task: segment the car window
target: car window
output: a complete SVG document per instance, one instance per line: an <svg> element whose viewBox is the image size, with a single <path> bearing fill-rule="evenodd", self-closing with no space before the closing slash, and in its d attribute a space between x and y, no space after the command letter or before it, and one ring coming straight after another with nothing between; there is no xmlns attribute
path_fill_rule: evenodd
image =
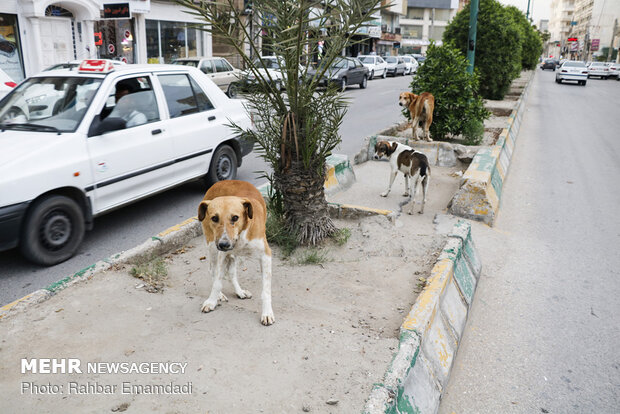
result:
<svg viewBox="0 0 620 414"><path fill-rule="evenodd" d="M215 68L216 72L225 72L230 70L225 66L225 65L223 60L221 59L216 59L215 61L214 59Z"/></svg>
<svg viewBox="0 0 620 414"><path fill-rule="evenodd" d="M18 86L0 102L0 124L4 128L10 128L24 130L72 132L76 130L92 101L102 82L101 78L73 77L35 77L27 80Z"/></svg>
<svg viewBox="0 0 620 414"><path fill-rule="evenodd" d="M585 67L585 65L583 62L571 61L570 62L566 62L562 65L565 67Z"/></svg>
<svg viewBox="0 0 620 414"><path fill-rule="evenodd" d="M196 67L198 66L198 61L194 60L177 60L173 61L173 64L180 65Z"/></svg>
<svg viewBox="0 0 620 414"><path fill-rule="evenodd" d="M202 72L207 74L214 73L213 64L211 60L205 60L201 63L200 68L200 69Z"/></svg>
<svg viewBox="0 0 620 414"><path fill-rule="evenodd" d="M230 64L229 62L224 59L220 59L220 63L223 68L224 71L233 71L234 69ZM218 72L220 71L218 68Z"/></svg>
<svg viewBox="0 0 620 414"><path fill-rule="evenodd" d="M377 62L380 63L384 63L384 61L381 57L377 57Z"/></svg>
<svg viewBox="0 0 620 414"><path fill-rule="evenodd" d="M348 67L351 68L355 68L355 62L351 60L348 60Z"/></svg>
<svg viewBox="0 0 620 414"><path fill-rule="evenodd" d="M158 75L165 97L168 106L170 117L174 118L195 113L199 111L197 101L189 79L186 74L167 74L165 75Z"/></svg>
<svg viewBox="0 0 620 414"><path fill-rule="evenodd" d="M190 75L190 81L198 106L199 111L204 111L209 110L215 108L202 89Z"/></svg>
<svg viewBox="0 0 620 414"><path fill-rule="evenodd" d="M150 78L147 76L140 76L136 77L119 80L114 86L113 93L108 99L107 107L109 108L113 99L114 103L112 111L108 115L109 118L119 118L125 120L125 127L129 128L160 120L160 114ZM104 107L102 114L104 119L106 111Z"/></svg>
<svg viewBox="0 0 620 414"><path fill-rule="evenodd" d="M398 62L397 58L393 57L388 57L384 60L388 63L396 63Z"/></svg>

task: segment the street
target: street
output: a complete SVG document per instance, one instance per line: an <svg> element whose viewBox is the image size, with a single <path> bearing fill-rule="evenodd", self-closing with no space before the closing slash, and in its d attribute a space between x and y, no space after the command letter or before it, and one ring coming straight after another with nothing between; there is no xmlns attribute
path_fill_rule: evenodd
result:
<svg viewBox="0 0 620 414"><path fill-rule="evenodd" d="M620 404L620 309L618 275L620 260L616 247L620 241L620 222L617 216L620 194L617 180L620 175L620 118L617 114L620 81L589 79L586 86L554 83L555 73L538 71L532 85L509 174L503 188L502 208L493 228L477 224L473 230L483 263L483 270L449 383L444 393L439 413L616 413Z"/></svg>
<svg viewBox="0 0 620 414"><path fill-rule="evenodd" d="M16 249L0 253L0 304L6 304L57 281L117 252L131 248L163 230L196 215L196 209L206 190L201 183L195 181L97 218L93 230L86 233L82 244L74 257L56 266L45 268L30 263L23 259ZM404 120L398 105L398 95L409 88L410 75L369 81L366 90L360 90L358 86L350 86L345 95L350 98L351 103L340 130L342 141L341 146L333 152L347 154L350 158L358 152L365 137L393 124ZM265 181L260 172L265 170L265 162L254 152L244 159L237 178L259 185Z"/></svg>

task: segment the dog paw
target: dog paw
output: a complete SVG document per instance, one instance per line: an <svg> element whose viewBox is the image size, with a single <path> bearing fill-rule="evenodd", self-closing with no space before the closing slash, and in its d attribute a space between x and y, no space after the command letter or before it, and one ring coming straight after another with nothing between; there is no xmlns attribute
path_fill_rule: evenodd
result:
<svg viewBox="0 0 620 414"><path fill-rule="evenodd" d="M222 293L220 292L219 296L218 301L223 302L228 302L228 298Z"/></svg>
<svg viewBox="0 0 620 414"><path fill-rule="evenodd" d="M388 192L384 192L379 195L382 197L386 197L388 196Z"/></svg>
<svg viewBox="0 0 620 414"><path fill-rule="evenodd" d="M201 310L203 313L207 313L212 311L216 308L217 304L218 303L209 302L211 301L207 300L203 303Z"/></svg>
<svg viewBox="0 0 620 414"><path fill-rule="evenodd" d="M272 312L268 312L270 313L263 314L261 317L261 324L265 326L267 326L271 325L276 321Z"/></svg>
<svg viewBox="0 0 620 414"><path fill-rule="evenodd" d="M246 290L242 290L239 292L237 292L237 295L239 299L248 299L252 298L252 293Z"/></svg>

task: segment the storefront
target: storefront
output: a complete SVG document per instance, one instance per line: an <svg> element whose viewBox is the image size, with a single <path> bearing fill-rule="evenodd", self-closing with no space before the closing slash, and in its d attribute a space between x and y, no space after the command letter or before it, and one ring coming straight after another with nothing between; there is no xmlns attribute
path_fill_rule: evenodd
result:
<svg viewBox="0 0 620 414"><path fill-rule="evenodd" d="M203 49L199 46L200 40L199 32L196 28L188 27L188 23L182 22L164 21L156 20L146 20L147 56L148 63L170 63L175 59L199 56L198 51Z"/></svg>
<svg viewBox="0 0 620 414"><path fill-rule="evenodd" d="M0 68L17 83L24 79L24 70L21 45L19 33L18 19L16 14L0 13Z"/></svg>
<svg viewBox="0 0 620 414"><path fill-rule="evenodd" d="M135 18L133 18L129 3L113 3L111 4L104 4L101 13L101 20L94 23L94 29L95 45L97 49L97 57L100 58L120 60L128 64L137 63L135 40Z"/></svg>

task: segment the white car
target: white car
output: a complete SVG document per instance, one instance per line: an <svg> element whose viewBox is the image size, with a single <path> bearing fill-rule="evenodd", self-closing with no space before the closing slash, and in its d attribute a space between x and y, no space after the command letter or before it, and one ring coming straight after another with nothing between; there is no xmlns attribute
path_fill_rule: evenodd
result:
<svg viewBox="0 0 620 414"><path fill-rule="evenodd" d="M364 66L368 68L369 72L369 79L373 79L375 76L385 78L387 77L387 64L384 59L380 56L372 55L359 55L358 58Z"/></svg>
<svg viewBox="0 0 620 414"><path fill-rule="evenodd" d="M610 76L608 63L604 62L592 62L588 68L589 70L588 78L595 76L602 79L606 79Z"/></svg>
<svg viewBox="0 0 620 414"><path fill-rule="evenodd" d="M196 67L204 73L231 98L237 97L237 83L241 77L241 70L234 68L224 57L192 57L190 58L182 58L174 60L172 64L184 65Z"/></svg>
<svg viewBox="0 0 620 414"><path fill-rule="evenodd" d="M576 81L580 85L584 85L585 87L589 74L588 76L589 71L584 62L580 61L574 61L566 60L560 67L556 72L555 79L556 83L561 83L564 81Z"/></svg>
<svg viewBox="0 0 620 414"><path fill-rule="evenodd" d="M13 88L17 86L17 85L1 68L0 71L0 99L1 99L6 95L13 90Z"/></svg>
<svg viewBox="0 0 620 414"><path fill-rule="evenodd" d="M191 180L203 178L209 183L234 178L243 156L251 152L253 144L244 140L229 125L233 123L245 129L253 126L242 101L230 99L198 69L179 65L125 65L117 67L102 60L83 61L78 70L62 70L43 72L24 81L0 102L0 235L0 251L18 247L28 260L44 265L52 265L70 258L80 245L86 229L92 228L94 218L112 210ZM43 118L30 119L29 103L24 101L30 90L50 86L57 92L53 111ZM13 116L16 108L23 112L18 116Z"/></svg>
<svg viewBox="0 0 620 414"><path fill-rule="evenodd" d="M413 73L417 72L418 67L418 63L416 59L411 56L407 55L403 55L402 57L404 62L405 62L406 70L405 75L409 75Z"/></svg>
<svg viewBox="0 0 620 414"><path fill-rule="evenodd" d="M614 77L614 75L617 79L618 80L620 72L620 63L613 62L609 62L609 77Z"/></svg>
<svg viewBox="0 0 620 414"><path fill-rule="evenodd" d="M259 68L258 73L267 80L269 77L277 90L282 90L286 82L285 74L281 68L281 64L284 58L279 56L262 56L261 58L254 61L255 65ZM251 70L246 70L241 74L243 86L246 88L256 82L256 76ZM302 70L302 68L300 64L300 74Z"/></svg>

